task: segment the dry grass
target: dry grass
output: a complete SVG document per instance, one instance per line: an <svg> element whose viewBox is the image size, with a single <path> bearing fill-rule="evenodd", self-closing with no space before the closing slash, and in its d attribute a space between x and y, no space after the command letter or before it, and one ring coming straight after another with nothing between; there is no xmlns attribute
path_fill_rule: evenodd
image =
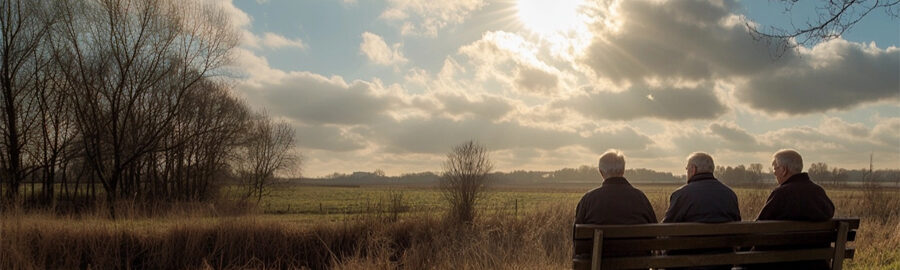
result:
<svg viewBox="0 0 900 270"><path fill-rule="evenodd" d="M568 259L569 211L544 211L524 217L495 217L478 222L471 226L454 226L432 217L424 217L396 222L377 216L364 216L348 222L319 224L311 227L300 227L285 223L257 220L252 216L210 219L172 219L168 222L141 224L140 220L109 221L94 219L63 220L48 216L36 215L4 217L0 242L0 269L66 269L90 267L96 269L201 269L209 267L217 269L283 269L306 268L374 269L395 268L411 269L438 268L476 269L495 268L544 268L554 265L564 265Z"/></svg>
<svg viewBox="0 0 900 270"><path fill-rule="evenodd" d="M366 214L342 221L299 225L295 223L253 215L232 216L220 215L218 210L203 207L164 217L134 217L112 221L99 216L60 217L52 213L25 213L14 211L4 211L0 227L0 269L65 269L82 268L105 269L329 269L533 269L568 268L569 264L574 201L563 201L517 216L504 212L486 212L470 226L459 226L444 222L437 215L418 214L398 219L390 214ZM835 202L839 216L858 216L862 218L861 228L855 245L857 249L856 258L845 262L848 269L897 269L900 264L900 195L895 191L874 193L870 190L830 190L829 194ZM768 195L768 190L737 189L745 219L753 219ZM666 207L667 193L647 192L658 213Z"/></svg>

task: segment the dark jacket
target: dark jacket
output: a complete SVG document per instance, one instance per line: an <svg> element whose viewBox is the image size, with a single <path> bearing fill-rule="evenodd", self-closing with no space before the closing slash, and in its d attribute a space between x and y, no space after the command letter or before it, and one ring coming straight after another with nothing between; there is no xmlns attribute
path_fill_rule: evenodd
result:
<svg viewBox="0 0 900 270"><path fill-rule="evenodd" d="M698 173L689 179L687 183L672 193L669 206L663 223L688 222L717 223L740 221L741 217L736 194L726 185L717 180L712 173ZM720 249L704 249L669 251L666 254L673 255L696 254L712 254L732 252L734 250L727 248ZM674 269L731 269L732 265L717 265L701 267L681 268L671 268Z"/></svg>
<svg viewBox="0 0 900 270"><path fill-rule="evenodd" d="M669 207L663 220L664 223L689 222L718 223L736 221L740 221L741 217L737 197L735 193L727 186L714 178L712 173L698 173L689 179L687 183L671 194Z"/></svg>
<svg viewBox="0 0 900 270"><path fill-rule="evenodd" d="M817 221L826 221L832 218L834 214L834 206L822 187L811 181L807 173L800 173L791 177L774 189L768 198L766 203L756 220ZM818 261L806 261L757 265L750 266L751 269L831 269L828 261L820 260ZM776 250L780 247L754 247L758 250ZM802 246L814 249L817 246Z"/></svg>
<svg viewBox="0 0 900 270"><path fill-rule="evenodd" d="M576 208L575 224L600 224L604 225L629 224L637 224L656 223L657 221L655 213L649 201L644 193L630 185L628 181L622 177L612 177L604 180L601 186L586 193L579 202Z"/></svg>
<svg viewBox="0 0 900 270"><path fill-rule="evenodd" d="M624 177L612 177L604 180L601 186L586 193L579 202L576 208L575 224L625 225L654 223L658 222L652 206L644 193L630 185ZM604 256L622 256L645 255L628 252L604 251ZM573 254L577 257L586 256L583 254ZM578 241L573 245L581 245ZM574 225L573 227L573 238L574 236Z"/></svg>
<svg viewBox="0 0 900 270"><path fill-rule="evenodd" d="M802 221L826 221L832 218L834 214L834 207L833 203L827 195L822 187L811 181L807 173L800 173L791 177L772 191L765 205L759 214L756 220L779 220Z"/></svg>

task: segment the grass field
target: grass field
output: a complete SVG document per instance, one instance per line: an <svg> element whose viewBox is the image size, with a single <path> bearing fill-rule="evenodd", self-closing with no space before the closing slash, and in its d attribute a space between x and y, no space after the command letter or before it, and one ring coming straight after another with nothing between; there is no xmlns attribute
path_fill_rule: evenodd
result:
<svg viewBox="0 0 900 270"><path fill-rule="evenodd" d="M591 185L498 187L488 192L480 209L480 217L470 228L454 226L440 220L445 208L439 192L435 189L388 186L334 187L288 185L280 187L249 213L237 214L220 209L228 206L205 204L185 206L182 210L159 216L108 220L100 213L77 216L64 216L36 211L4 211L0 239L0 269L80 268L89 264L97 269L118 268L156 268L163 265L181 265L173 269L320 268L404 268L523 269L568 268L571 249L570 237L574 206ZM900 264L900 193L896 190L880 190L827 188L829 195L835 203L838 216L857 216L863 219L856 243L857 257L844 263L850 269L899 269ZM771 187L736 188L743 218L751 221L763 205ZM636 185L647 195L661 220L668 203L668 196L677 185Z"/></svg>

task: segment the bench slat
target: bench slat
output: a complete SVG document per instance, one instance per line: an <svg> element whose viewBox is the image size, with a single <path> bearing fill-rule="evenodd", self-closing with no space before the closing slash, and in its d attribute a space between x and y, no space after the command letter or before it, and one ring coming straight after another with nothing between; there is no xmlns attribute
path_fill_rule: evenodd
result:
<svg viewBox="0 0 900 270"><path fill-rule="evenodd" d="M591 264L591 260L589 259L574 259L573 262L573 269L590 269ZM849 248L845 250L844 255L845 259L850 259L854 258L855 253L855 249L851 248ZM680 255L683 256L688 256L686 255ZM734 263L732 264L736 264L738 263ZM655 264L654 267L656 267Z"/></svg>
<svg viewBox="0 0 900 270"><path fill-rule="evenodd" d="M822 248L818 249L813 249L782 251L752 251L718 254L677 255L665 256L648 256L617 258L604 258L602 262L601 269L625 269L659 267L678 267L712 265L740 265L762 263L796 261L830 259L833 253L833 248ZM573 268L578 269L589 269L591 261L584 259L575 259L573 262Z"/></svg>
<svg viewBox="0 0 900 270"><path fill-rule="evenodd" d="M604 244L608 250L625 251L668 250L703 248L711 248L737 246L743 247L769 245L783 245L792 244L803 245L829 242L833 243L837 232L794 232L781 234L765 234L735 235L716 237L705 236L701 237L682 237L643 239L620 238L607 240ZM575 240L575 253L580 254L591 253L592 240ZM855 241L857 230L848 231L847 242ZM827 241L821 238L828 237Z"/></svg>
<svg viewBox="0 0 900 270"><path fill-rule="evenodd" d="M674 250L689 249L715 248L746 247L766 245L796 245L825 244L833 242L836 236L836 232L823 231L819 232L802 232L775 234L752 234L717 236L685 237L676 237L653 239L606 239L603 244L605 250L620 251ZM576 253L586 253L590 252L590 241L586 240L576 240L582 244L576 243Z"/></svg>
<svg viewBox="0 0 900 270"><path fill-rule="evenodd" d="M812 231L835 230L838 220L822 222L800 222L778 221L750 221L723 223L714 225L702 223L677 223L630 225L608 225L576 224L574 239L589 239L593 237L593 228L603 228L605 238L623 238L669 236L695 236L708 235L731 234L772 233L803 231Z"/></svg>

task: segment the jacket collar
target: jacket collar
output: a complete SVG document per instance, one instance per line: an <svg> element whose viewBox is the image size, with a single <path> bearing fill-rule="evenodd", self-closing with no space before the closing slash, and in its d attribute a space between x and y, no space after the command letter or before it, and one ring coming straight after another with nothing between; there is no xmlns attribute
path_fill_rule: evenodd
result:
<svg viewBox="0 0 900 270"><path fill-rule="evenodd" d="M718 180L714 177L713 173L697 173L687 181L687 183L691 183L697 181L714 180Z"/></svg>
<svg viewBox="0 0 900 270"><path fill-rule="evenodd" d="M799 173L790 177L780 185L784 185L790 183L807 182L811 182L811 180L808 175L808 173Z"/></svg>
<svg viewBox="0 0 900 270"><path fill-rule="evenodd" d="M608 178L603 181L603 185L612 184L629 184L629 182L623 177L612 177Z"/></svg>

